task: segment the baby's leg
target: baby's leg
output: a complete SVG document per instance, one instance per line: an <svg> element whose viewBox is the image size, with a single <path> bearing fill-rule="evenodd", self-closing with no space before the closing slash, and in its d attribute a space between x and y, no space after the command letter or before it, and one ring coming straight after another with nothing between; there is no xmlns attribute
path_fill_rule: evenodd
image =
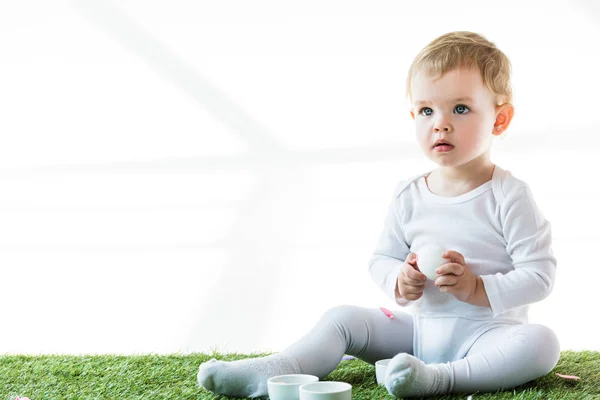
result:
<svg viewBox="0 0 600 400"><path fill-rule="evenodd" d="M338 306L327 311L313 329L297 342L282 351L296 359L304 373L324 377L334 370L341 360L344 354L349 354L369 363L373 364L378 360L390 358L401 352L413 354L413 323L411 315L403 312L394 311L394 319L390 319L379 309L371 309L352 306Z"/></svg>
<svg viewBox="0 0 600 400"><path fill-rule="evenodd" d="M560 355L560 347L556 335L547 327L535 324L526 324L507 327L497 328L487 332L479 338L469 351L465 358L451 363L454 377L454 385L452 392L460 393L491 392L503 389L512 388L547 374L556 366Z"/></svg>
<svg viewBox="0 0 600 400"><path fill-rule="evenodd" d="M424 396L438 394L457 393L492 392L502 389L511 388L545 375L553 369L558 360L560 351L557 339L552 330L540 325L518 325L496 328L483 334L470 349L466 357L454 362L443 364L427 364L407 354L398 354L387 367L386 386L389 392L398 397Z"/></svg>
<svg viewBox="0 0 600 400"><path fill-rule="evenodd" d="M322 378L334 370L345 354L353 355L371 364L380 359L391 358L397 354L403 352L412 354L413 324L411 315L403 312L394 312L395 318L390 320L380 309L370 309L352 306L340 306L329 309L306 335L280 353L261 358L242 360L232 362L210 361L201 365L198 375L199 385L217 393L233 396L257 397L267 395L266 380L271 377L282 374L301 373L315 375Z"/></svg>

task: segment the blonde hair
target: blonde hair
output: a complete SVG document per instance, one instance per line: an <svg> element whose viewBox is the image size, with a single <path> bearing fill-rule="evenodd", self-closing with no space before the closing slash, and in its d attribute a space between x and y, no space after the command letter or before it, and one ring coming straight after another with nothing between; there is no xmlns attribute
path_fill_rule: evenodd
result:
<svg viewBox="0 0 600 400"><path fill-rule="evenodd" d="M410 101L412 97L411 88L412 77L421 70L431 76L441 77L446 73L457 68L479 68L484 84L496 97L497 105L513 102L513 93L510 80L511 70L511 63L505 54L483 36L476 33L465 31L458 31L445 34L432 41L416 56L409 70L406 86L406 95Z"/></svg>

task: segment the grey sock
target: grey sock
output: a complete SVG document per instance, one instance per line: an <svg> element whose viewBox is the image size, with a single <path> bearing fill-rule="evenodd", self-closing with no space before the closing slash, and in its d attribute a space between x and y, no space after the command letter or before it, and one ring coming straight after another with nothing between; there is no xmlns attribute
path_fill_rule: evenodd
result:
<svg viewBox="0 0 600 400"><path fill-rule="evenodd" d="M206 389L216 393L229 396L252 397L259 397L267 395L267 381L270 377L287 374L297 374L301 373L300 368L297 362L293 357L279 353L265 357L240 360L228 362L220 361L213 359L200 365L197 377L200 385Z"/></svg>
<svg viewBox="0 0 600 400"><path fill-rule="evenodd" d="M422 361L406 353L402 353L395 356L389 364L387 368L385 385L389 393L399 398L417 396L424 396L449 393L452 379L449 366L445 364L426 364Z"/></svg>

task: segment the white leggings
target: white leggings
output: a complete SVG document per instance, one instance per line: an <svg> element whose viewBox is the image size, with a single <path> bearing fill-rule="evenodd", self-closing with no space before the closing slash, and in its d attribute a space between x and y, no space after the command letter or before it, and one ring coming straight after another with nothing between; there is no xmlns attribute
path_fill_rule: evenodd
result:
<svg viewBox="0 0 600 400"><path fill-rule="evenodd" d="M296 359L303 373L315 375L321 378L327 375L335 369L346 353L374 365L377 360L392 358L399 353L413 354L413 326L412 315L394 310L394 319L391 320L378 309L370 309L353 306L338 306L326 311L314 328L298 341L281 352ZM549 373L557 364L560 353L560 347L554 332L545 326L533 324L500 326L484 333L474 344L463 359L450 362L454 382L451 392L458 393L488 392L515 387Z"/></svg>

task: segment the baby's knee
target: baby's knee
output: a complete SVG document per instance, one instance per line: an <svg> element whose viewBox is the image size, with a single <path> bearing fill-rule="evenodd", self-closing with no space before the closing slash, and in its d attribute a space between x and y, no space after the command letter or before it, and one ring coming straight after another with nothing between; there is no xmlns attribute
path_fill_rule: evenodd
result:
<svg viewBox="0 0 600 400"><path fill-rule="evenodd" d="M336 306L329 309L322 315L320 322L321 325L332 326L344 337L351 336L352 332L356 333L364 329L366 315L364 314L365 310L361 307L348 305L339 305L341 306Z"/></svg>
<svg viewBox="0 0 600 400"><path fill-rule="evenodd" d="M330 322L343 323L348 322L356 320L357 314L360 307L348 305L339 305L331 308L324 312L322 319Z"/></svg>
<svg viewBox="0 0 600 400"><path fill-rule="evenodd" d="M532 362L540 376L547 374L556 366L560 356L560 345L556 334L549 328L543 325L535 324L529 324L524 327L522 331L527 337L525 342L527 350L531 351Z"/></svg>

